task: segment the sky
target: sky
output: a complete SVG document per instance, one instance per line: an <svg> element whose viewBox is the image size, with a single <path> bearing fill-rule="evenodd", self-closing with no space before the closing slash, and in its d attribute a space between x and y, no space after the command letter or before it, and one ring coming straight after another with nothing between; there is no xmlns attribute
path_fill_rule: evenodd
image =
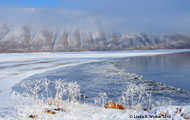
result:
<svg viewBox="0 0 190 120"><path fill-rule="evenodd" d="M112 29L120 31L133 32L163 33L187 32L190 32L190 0L0 0L0 10L1 8L0 14L4 20L13 19L11 12L10 12L12 8L16 9L17 8L51 8L45 13L41 13L41 19L37 18L34 20L30 19L30 21L43 21L42 17L46 18L48 16L53 16L54 23L60 23L55 21L58 19L63 19L60 14L56 14L53 12L48 12L59 8L63 8L65 10L69 10L68 14L69 13L74 14L70 11L78 11L79 14L75 15L75 17L70 17L68 21L74 22L80 17L80 19L84 24L86 19L89 19L89 16L97 21L101 21L105 26L109 26ZM19 15L14 18L15 19L19 18L23 13L19 11ZM51 20L50 22L46 22L51 25ZM71 20L75 18L76 20Z"/></svg>

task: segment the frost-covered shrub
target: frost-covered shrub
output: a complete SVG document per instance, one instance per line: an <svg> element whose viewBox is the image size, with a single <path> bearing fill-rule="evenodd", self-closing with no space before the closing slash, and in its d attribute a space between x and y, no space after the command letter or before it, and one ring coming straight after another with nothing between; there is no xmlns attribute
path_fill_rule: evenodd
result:
<svg viewBox="0 0 190 120"><path fill-rule="evenodd" d="M69 104L72 102L73 105L76 102L80 101L80 86L75 82L68 82L68 83L61 79L53 81L51 81L45 78L42 79L33 81L34 82L26 82L21 85L23 89L23 92L18 92L14 91L13 94L13 98L17 100L18 102L17 111L17 115L18 119L23 119L24 115L25 117L30 115L45 114L41 111L39 111L39 109L41 110L47 108L48 108L49 105L58 107L66 103ZM55 90L55 96L51 95L51 97L49 97L49 94L52 92L49 90ZM63 101L63 97L67 97L67 101ZM49 89L50 85L50 84L54 84L50 87L54 86L54 88ZM26 109L27 107L27 111Z"/></svg>
<svg viewBox="0 0 190 120"><path fill-rule="evenodd" d="M85 103L80 103L81 99L80 86L75 82L65 82L64 80L60 79L53 81L51 81L45 78L39 80L35 80L34 82L26 82L21 85L24 89L22 93L14 91L13 93L13 97L18 101L17 112L17 118L20 119L26 119L28 116L33 115L41 116L40 120L41 119L45 119L47 116L44 111L48 109L68 111L64 109L69 109L70 111L74 111L82 109L86 110L85 106L88 105L84 102ZM145 86L133 84L132 83L127 87L126 91L122 92L122 96L118 99L120 104L124 106L128 109L137 110L137 109L141 109L141 106L147 105L147 106L151 107L151 93L149 93L145 90ZM103 109L105 104L109 101L106 93L99 93L99 95L95 98L94 99L94 104L96 108L101 107L103 111ZM56 90L52 93L55 95L51 95L52 91L52 90ZM83 107L79 109L78 106L83 106Z"/></svg>
<svg viewBox="0 0 190 120"><path fill-rule="evenodd" d="M143 85L139 85L133 84L131 83L126 90L127 91L122 92L122 94L120 98L119 99L120 104L126 105L125 106L129 109L133 109L131 110L137 109L141 109L141 106L144 105L149 105L147 106L151 107L151 93L149 93L145 90L145 86ZM148 104L147 102L148 100Z"/></svg>
<svg viewBox="0 0 190 120"><path fill-rule="evenodd" d="M98 95L95 99L94 97L94 102L95 106L100 106L104 107L104 106L107 101L107 94L105 93L100 93L99 96Z"/></svg>
<svg viewBox="0 0 190 120"><path fill-rule="evenodd" d="M80 86L75 82L69 82L68 85L68 100L72 102L76 102L78 98L80 101Z"/></svg>
<svg viewBox="0 0 190 120"><path fill-rule="evenodd" d="M55 99L62 99L64 94L65 96L67 93L67 82L64 82L64 81L60 79L61 80L56 80L55 84L56 94Z"/></svg>

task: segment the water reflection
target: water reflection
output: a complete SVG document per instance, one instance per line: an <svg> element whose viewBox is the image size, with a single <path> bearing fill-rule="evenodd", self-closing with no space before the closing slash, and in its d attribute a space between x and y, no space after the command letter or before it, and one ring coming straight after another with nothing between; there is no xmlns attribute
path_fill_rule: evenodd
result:
<svg viewBox="0 0 190 120"><path fill-rule="evenodd" d="M143 75L145 80L146 79L161 82L165 83L167 85L173 86L179 88L185 89L186 90L190 90L190 52L185 52L187 53L180 53L164 55L150 56L136 57L130 58L126 63L126 59L119 60L116 61L119 67L129 72L132 72Z"/></svg>

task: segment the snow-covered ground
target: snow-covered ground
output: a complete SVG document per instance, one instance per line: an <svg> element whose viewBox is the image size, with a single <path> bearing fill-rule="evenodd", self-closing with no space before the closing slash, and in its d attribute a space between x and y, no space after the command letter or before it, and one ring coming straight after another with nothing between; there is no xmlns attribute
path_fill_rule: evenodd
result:
<svg viewBox="0 0 190 120"><path fill-rule="evenodd" d="M58 68L69 66L79 65L80 64L99 61L106 60L114 58L133 57L136 56L147 56L163 54L168 54L180 52L190 51L190 50L147 50L141 51L137 50L139 51L133 51L101 52L82 52L76 53L78 52L72 53L16 53L0 54L0 100L1 106L0 104L0 109L12 109L15 107L16 103L15 101L11 99L11 88L17 83L26 78L35 74L37 74L45 72L50 70L54 70ZM97 119L117 119L117 118L121 119L128 118L130 112L132 114L136 114L137 113L126 111L122 112L118 111L116 113L118 114L114 114L112 113L116 111L110 110L105 110L105 114L98 116L99 112L91 113L84 113L86 114L90 114L85 117L87 119L91 118L89 116L93 115L97 116ZM72 115L67 114L63 116L68 116L67 119L77 119L79 118L74 118L74 113L72 117ZM189 112L190 110L188 106L182 109L188 109ZM121 116L123 117L118 117Z"/></svg>
<svg viewBox="0 0 190 120"><path fill-rule="evenodd" d="M107 109L87 104L84 104L73 103L69 104L63 104L65 105L59 107L60 110L58 111L55 110L56 106L50 106L52 107L44 106L24 106L24 113L23 111L19 111L22 116L17 115L16 119L15 116L10 116L5 113L2 113L3 117L4 115L4 120L16 120L14 119L23 120L30 120L32 119L27 116L31 115L31 109L32 107L36 109L34 113L32 114L36 116L35 117L34 119L41 120L189 120L190 114L190 106L162 106L153 108L149 111L139 110L131 110L129 109L125 110ZM50 110L55 112L55 114L46 113L47 107L49 111Z"/></svg>

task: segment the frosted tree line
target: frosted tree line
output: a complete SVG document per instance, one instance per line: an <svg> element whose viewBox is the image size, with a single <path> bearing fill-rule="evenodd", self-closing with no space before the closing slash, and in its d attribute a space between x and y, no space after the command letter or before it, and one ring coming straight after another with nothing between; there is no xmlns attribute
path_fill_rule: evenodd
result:
<svg viewBox="0 0 190 120"><path fill-rule="evenodd" d="M149 35L145 33L134 33L134 34L114 32L107 31L102 28L98 30L94 31L84 31L80 29L75 28L71 29L64 28L63 30L57 30L43 29L38 31L34 31L30 25L23 25L18 27L14 27L14 28L7 24L2 24L0 27L0 52L52 52L83 51L100 51L117 50L140 49L161 49L186 48L190 48L190 34L182 34L178 33L170 35Z"/></svg>

